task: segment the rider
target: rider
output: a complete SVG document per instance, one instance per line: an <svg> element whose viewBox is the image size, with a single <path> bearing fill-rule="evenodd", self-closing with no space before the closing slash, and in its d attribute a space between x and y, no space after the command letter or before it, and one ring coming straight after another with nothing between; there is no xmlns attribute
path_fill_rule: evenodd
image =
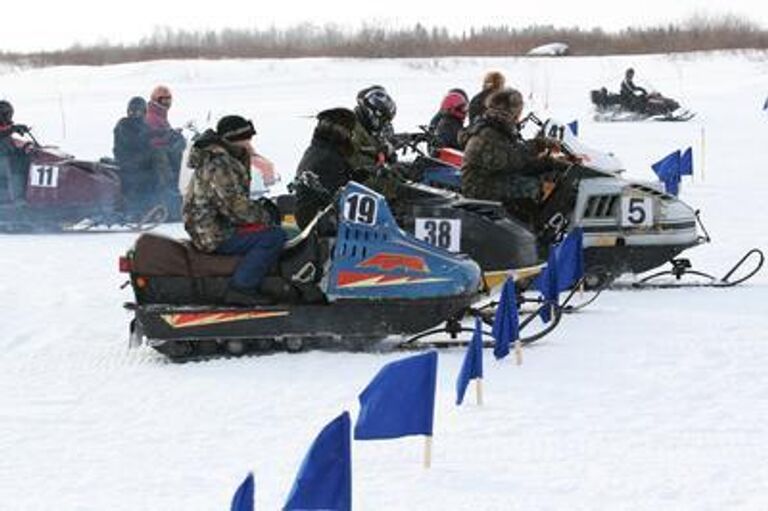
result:
<svg viewBox="0 0 768 511"><path fill-rule="evenodd" d="M451 89L443 99L441 103L439 112L435 115L430 123L430 127L436 138L436 143L437 147L447 147L455 149L462 149L459 140L459 133L464 127L464 121L467 115L468 103L466 94L460 89Z"/></svg>
<svg viewBox="0 0 768 511"><path fill-rule="evenodd" d="M633 81L635 73L633 68L628 68L625 72L625 77L621 84L620 91L620 97L623 104L630 108L640 107L645 101L648 95L647 90L642 87L635 85Z"/></svg>
<svg viewBox="0 0 768 511"><path fill-rule="evenodd" d="M151 131L145 120L145 116L147 112L147 102L141 97L134 97L129 100L127 108L127 116L120 119L113 130L114 138L113 154L120 168L120 173L123 190L127 203L141 211L152 205L152 199L158 189L164 189L171 180L169 163L160 150L153 147L151 143Z"/></svg>
<svg viewBox="0 0 768 511"><path fill-rule="evenodd" d="M485 111L487 107L486 102L487 98L492 94L503 89L505 85L505 77L501 72L495 71L491 71L486 74L483 80L482 86L482 90L471 99L468 112L470 125L474 124L481 116Z"/></svg>
<svg viewBox="0 0 768 511"><path fill-rule="evenodd" d="M215 130L207 130L195 142L189 155L189 166L195 170L184 196L183 209L184 225L196 249L209 253L243 256L231 279L225 300L230 303L248 304L261 293L272 294L262 286L264 279L271 267L277 264L286 236L279 224L279 219L266 199L254 202L249 198L250 178L250 163L253 152L251 141L256 132L251 122L238 115L229 115L220 119Z"/></svg>
<svg viewBox="0 0 768 511"><path fill-rule="evenodd" d="M14 108L11 103L6 100L0 100L0 202L13 202L19 204L25 204L28 160L28 155L32 147L31 142L20 146L14 141L13 134L24 135L30 131L26 125L13 123Z"/></svg>
<svg viewBox="0 0 768 511"><path fill-rule="evenodd" d="M152 137L151 142L154 147L161 150L163 155L168 161L168 166L171 170L170 179L166 192L172 195L177 195L178 184L183 152L186 147L186 142L179 129L172 128L168 120L168 112L172 104L173 97L169 88L164 85L158 85L152 91L146 114L146 121L151 130Z"/></svg>
<svg viewBox="0 0 768 511"><path fill-rule="evenodd" d="M502 202L516 216L532 225L536 222L541 191L542 177L549 173L564 168L564 164L548 155L549 150L557 147L556 141L540 137L529 141L524 141L517 130L523 107L523 97L517 90L506 88L491 95L487 101L488 109L476 123L468 128L462 171L462 193L468 197Z"/></svg>
<svg viewBox="0 0 768 511"><path fill-rule="evenodd" d="M348 160L355 150L352 140L352 134L356 124L356 117L354 111L344 108L334 108L320 112L317 116L318 121L314 131L310 145L305 151L296 171L296 177L300 178L310 172L318 177L320 183L326 191L332 193L346 184L351 177L353 168ZM297 191L297 203L296 220L300 228L306 226L320 209L325 206L317 196L299 187Z"/></svg>

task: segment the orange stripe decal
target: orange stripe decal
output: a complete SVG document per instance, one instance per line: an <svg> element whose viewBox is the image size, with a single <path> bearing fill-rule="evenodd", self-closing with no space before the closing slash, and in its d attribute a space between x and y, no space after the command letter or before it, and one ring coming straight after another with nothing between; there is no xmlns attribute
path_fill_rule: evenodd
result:
<svg viewBox="0 0 768 511"><path fill-rule="evenodd" d="M257 319L264 319L287 316L291 313L287 311L238 312L230 311L228 312L201 312L189 313L167 314L161 315L162 319L170 326L176 329L241 321Z"/></svg>

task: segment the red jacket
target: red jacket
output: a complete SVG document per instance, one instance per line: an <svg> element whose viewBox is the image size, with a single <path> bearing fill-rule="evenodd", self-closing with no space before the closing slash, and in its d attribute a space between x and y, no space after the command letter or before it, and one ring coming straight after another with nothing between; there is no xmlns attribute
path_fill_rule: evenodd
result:
<svg viewBox="0 0 768 511"><path fill-rule="evenodd" d="M149 101L145 119L147 124L150 128L152 136L151 142L154 147L168 147L172 133L172 129L168 119L168 108L154 101Z"/></svg>

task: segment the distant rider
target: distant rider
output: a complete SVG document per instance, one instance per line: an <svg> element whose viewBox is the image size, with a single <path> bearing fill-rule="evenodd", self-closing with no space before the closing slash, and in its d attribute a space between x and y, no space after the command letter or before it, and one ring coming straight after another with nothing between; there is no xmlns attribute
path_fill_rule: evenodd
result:
<svg viewBox="0 0 768 511"><path fill-rule="evenodd" d="M172 105L173 97L169 88L164 85L158 85L152 91L146 114L146 121L151 130L152 137L151 142L154 147L160 149L168 160L168 166L171 170L170 180L166 192L172 195L177 195L182 156L186 146L186 142L179 129L172 128L168 120L168 112Z"/></svg>
<svg viewBox="0 0 768 511"><path fill-rule="evenodd" d="M468 112L469 116L469 124L471 125L478 121L487 108L486 101L490 95L503 89L505 85L505 76L500 72L496 71L492 71L485 74L482 84L482 90L471 99Z"/></svg>
<svg viewBox="0 0 768 511"><path fill-rule="evenodd" d="M113 153L120 169L120 174L124 196L129 208L143 211L153 206L157 199L157 191L166 188L171 180L171 173L168 159L161 154L162 150L154 147L151 142L151 129L144 119L147 112L147 103L142 97L134 97L129 100L127 108L127 116L119 120L113 130L114 140Z"/></svg>
<svg viewBox="0 0 768 511"><path fill-rule="evenodd" d="M254 152L250 141L256 133L252 123L241 116L229 115L220 119L215 130L206 130L195 142L189 155L189 166L195 170L184 196L183 217L185 228L191 237L194 247L204 252L228 255L242 255L243 257L231 279L226 301L230 303L249 303L261 293L270 293L262 288L263 281L268 272L278 261L286 236L279 224L279 214L275 215L266 198L255 202L249 198L251 156Z"/></svg>
<svg viewBox="0 0 768 511"><path fill-rule="evenodd" d="M26 198L26 186L28 175L29 158L28 154L32 149L32 143L21 144L14 139L13 134L24 135L29 132L29 128L22 124L15 124L13 120L14 109L11 103L5 100L0 100L0 202L9 202L19 204L25 204Z"/></svg>
<svg viewBox="0 0 768 511"><path fill-rule="evenodd" d="M523 105L522 95L516 90L508 88L492 94L487 101L488 109L478 121L467 129L467 138L462 169L462 193L468 197L502 202L518 218L532 225L536 223L543 175L565 169L567 165L549 156L548 152L558 146L555 140L540 137L529 141L523 140L518 131Z"/></svg>
<svg viewBox="0 0 768 511"><path fill-rule="evenodd" d="M633 68L628 68L625 73L625 77L621 84L620 91L620 98L623 104L632 109L643 106L648 95L647 90L642 87L635 85L633 81L635 73Z"/></svg>

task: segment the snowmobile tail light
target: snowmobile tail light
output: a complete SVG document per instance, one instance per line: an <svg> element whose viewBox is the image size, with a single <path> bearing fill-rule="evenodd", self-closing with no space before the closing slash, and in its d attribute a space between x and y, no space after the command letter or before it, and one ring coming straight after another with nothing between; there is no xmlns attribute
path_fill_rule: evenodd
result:
<svg viewBox="0 0 768 511"><path fill-rule="evenodd" d="M135 282L136 282L136 286L139 288L144 288L146 287L148 283L146 278L142 277L138 277Z"/></svg>
<svg viewBox="0 0 768 511"><path fill-rule="evenodd" d="M122 273L130 273L132 270L132 262L130 258L126 256L121 256L119 259L119 271Z"/></svg>

